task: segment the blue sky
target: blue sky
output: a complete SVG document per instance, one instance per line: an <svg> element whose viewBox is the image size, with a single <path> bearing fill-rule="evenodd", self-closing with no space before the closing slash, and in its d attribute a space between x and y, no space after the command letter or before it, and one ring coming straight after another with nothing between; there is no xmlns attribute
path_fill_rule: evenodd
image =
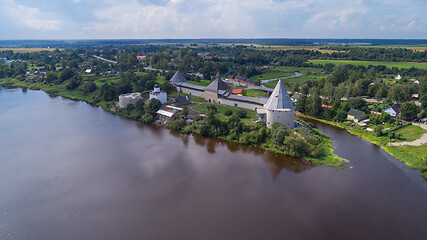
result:
<svg viewBox="0 0 427 240"><path fill-rule="evenodd" d="M0 39L136 39L159 38L410 38L427 39L427 0L421 0L290 0L0 0Z"/></svg>

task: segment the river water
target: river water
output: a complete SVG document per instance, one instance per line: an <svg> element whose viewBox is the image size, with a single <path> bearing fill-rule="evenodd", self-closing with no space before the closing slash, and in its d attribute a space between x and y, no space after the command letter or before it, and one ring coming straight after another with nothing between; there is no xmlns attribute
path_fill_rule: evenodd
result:
<svg viewBox="0 0 427 240"><path fill-rule="evenodd" d="M0 88L0 239L214 239L424 239L427 235L427 191L423 179L377 147L342 130L319 124L321 131L333 138L337 153L351 161L347 168L339 170L330 167L314 166L307 162L215 139L182 134L128 120L83 103L50 96L40 91Z"/></svg>

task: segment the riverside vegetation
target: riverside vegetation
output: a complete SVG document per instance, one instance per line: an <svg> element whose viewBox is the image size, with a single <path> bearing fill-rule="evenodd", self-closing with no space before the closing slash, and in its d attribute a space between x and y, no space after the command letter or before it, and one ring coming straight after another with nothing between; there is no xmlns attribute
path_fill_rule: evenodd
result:
<svg viewBox="0 0 427 240"><path fill-rule="evenodd" d="M132 45L110 43L102 45L102 41L63 46L58 41L57 48L52 51L16 52L9 50L0 52L0 57L15 61L9 64L0 65L0 81L6 84L41 89L49 93L85 101L110 111L119 94L130 92L146 92L152 89L155 83L160 83L163 90L173 94L173 88L168 82L175 70L190 73L199 73L186 76L191 83L206 86L218 74L223 77L234 76L241 76L259 81L269 77L287 77L298 71L302 76L282 80L288 90L302 94L295 105L299 111L319 119L333 120L334 124L347 128L353 133L383 147L390 153L414 168L427 170L426 161L425 146L411 147L407 146L393 147L386 146L387 142L405 141L415 137L407 136L398 131L407 127L403 121L385 116L368 115L371 121L367 127L352 126L346 120L346 112L352 107L366 112L382 110L391 106L401 105L401 120L409 120L426 117L427 97L427 70L416 67L426 61L427 52L401 48L382 48L378 45L374 48L355 46L324 46L325 51L307 50L285 50L253 49L246 45L198 45L192 42L163 45L150 44ZM278 127L263 130L263 125L253 123L252 112L245 117L234 108L224 109L218 105L216 110L204 103L197 107L206 113L210 124L202 123L201 119L195 119L193 126L184 125L185 115L170 124L172 128L185 132L197 132L206 136L214 136L300 157L307 159L332 157L325 164L342 164L342 160L331 154L330 141L311 127L294 131L285 131ZM142 105L135 106L115 111L119 114L146 122L152 122L159 105L155 103ZM382 63L389 60L393 62L417 62L410 69L402 65L387 65ZM91 57L93 55L101 56L108 59L116 59L117 63L107 62ZM262 96L262 93L247 88L246 95ZM416 106L411 98L414 94L418 94L421 106ZM146 61L138 61L136 55L147 55ZM361 61L374 61L379 64L360 64ZM289 146L290 140L295 140L295 146ZM374 128L372 132L367 131L366 127ZM394 79L397 74L401 75L401 79ZM208 51L209 58L202 57ZM267 83L273 86L276 82L272 81ZM366 102L367 97L375 101ZM322 105L331 106L325 109ZM267 64L269 68L263 68Z"/></svg>

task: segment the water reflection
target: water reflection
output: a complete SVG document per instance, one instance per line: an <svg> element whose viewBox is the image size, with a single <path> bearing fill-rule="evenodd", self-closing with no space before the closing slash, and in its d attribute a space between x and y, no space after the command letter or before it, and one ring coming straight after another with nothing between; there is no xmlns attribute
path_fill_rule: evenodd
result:
<svg viewBox="0 0 427 240"><path fill-rule="evenodd" d="M282 154L276 153L269 151L256 147L252 147L238 143L233 142L222 139L216 138L207 138L202 136L198 134L193 134L194 142L201 146L205 146L207 151L212 154L216 153L215 148L218 146L224 146L231 152L238 152L238 151L253 155L263 159L273 179L277 177L283 169L295 173L300 173L309 170L314 167L316 167L316 165L308 161L301 159L295 158Z"/></svg>
<svg viewBox="0 0 427 240"><path fill-rule="evenodd" d="M190 239L338 239L423 239L427 234L425 223L427 219L426 193L403 174L401 170L384 158L381 153L367 143L342 132L332 136L337 139L337 151L348 156L355 169L340 171L326 167L316 167L305 161L215 138L205 138L197 134L187 135L129 120L79 102L75 103L65 99L51 99L41 92L29 91L24 95L21 90L3 90L0 99L0 239L73 239ZM335 134L334 129L325 128L327 135Z"/></svg>

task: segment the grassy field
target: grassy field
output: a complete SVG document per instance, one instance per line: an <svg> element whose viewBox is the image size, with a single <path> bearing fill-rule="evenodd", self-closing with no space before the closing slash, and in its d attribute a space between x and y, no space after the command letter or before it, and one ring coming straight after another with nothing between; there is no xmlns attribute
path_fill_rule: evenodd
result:
<svg viewBox="0 0 427 240"><path fill-rule="evenodd" d="M162 84L166 82L165 77L163 76L158 75L156 78L156 82L160 84Z"/></svg>
<svg viewBox="0 0 427 240"><path fill-rule="evenodd" d="M287 78L282 80L283 83L288 90L289 90L288 88L298 82L298 83L303 84L310 81L315 81L319 80L323 78L323 76L311 75L301 75L303 76L292 78ZM277 84L278 80L273 80L275 81L270 81L266 83L263 83L263 85L269 88L275 88L276 84Z"/></svg>
<svg viewBox="0 0 427 240"><path fill-rule="evenodd" d="M211 83L213 82L209 80L200 80L199 82L193 81L189 81L190 84L201 86L206 87Z"/></svg>
<svg viewBox="0 0 427 240"><path fill-rule="evenodd" d="M427 131L418 126L414 125L410 125L402 128L396 131L397 134L401 134L403 139L406 141L413 141L420 138L424 133L427 133Z"/></svg>
<svg viewBox="0 0 427 240"><path fill-rule="evenodd" d="M427 49L427 45L377 45L373 46L365 46L363 47L376 48L396 48L409 49L415 51L426 51Z"/></svg>
<svg viewBox="0 0 427 240"><path fill-rule="evenodd" d="M49 51L53 51L56 49L54 48L0 48L0 51L4 51L11 50L16 53L23 53L32 52Z"/></svg>
<svg viewBox="0 0 427 240"><path fill-rule="evenodd" d="M325 46L287 46L273 45L269 45L249 44L233 44L225 43L223 44L218 44L221 45L226 46L235 45L246 46L250 47L250 46L254 47L258 50L275 50L277 51L282 50L286 51L287 50L304 50L319 51L323 53L331 53L338 52L341 50L337 50L325 49Z"/></svg>
<svg viewBox="0 0 427 240"><path fill-rule="evenodd" d="M243 92L245 92L245 96L251 97L255 97L268 96L267 92L261 90L255 89L247 89Z"/></svg>
<svg viewBox="0 0 427 240"><path fill-rule="evenodd" d="M258 119L256 115L255 111L250 110L236 107L219 104L214 104L217 108L217 113L216 115L218 119L223 120L224 120L228 118L229 117L225 115L226 110L230 110L234 113L239 110L243 110L247 113L247 117L241 120L244 122L252 122ZM199 103L194 103L190 106L194 109L201 112L206 113L208 112L207 106L211 104L212 103L205 103L197 104Z"/></svg>
<svg viewBox="0 0 427 240"><path fill-rule="evenodd" d="M110 83L116 83L120 80L120 76L115 74L110 75L98 76L99 77L93 76L92 77L90 76L85 77L82 79L89 81L93 79L97 87L99 87L105 84ZM85 76L84 74L83 76Z"/></svg>
<svg viewBox="0 0 427 240"><path fill-rule="evenodd" d="M277 78L288 77L294 75L294 73L288 72L277 72L273 71L275 72L268 72L251 77L251 79L256 80L262 80L273 79Z"/></svg>
<svg viewBox="0 0 427 240"><path fill-rule="evenodd" d="M427 169L427 144L423 144L425 145L417 146L392 146L394 147L388 146L384 146L383 148L389 153L405 163L409 166L419 169Z"/></svg>
<svg viewBox="0 0 427 240"><path fill-rule="evenodd" d="M427 63L404 62L391 62L371 61L361 61L341 60L309 60L309 62L311 62L315 64L319 64L323 65L327 63L346 65L357 65L364 66L366 67L370 65L374 66L383 65L389 68L395 67L401 69L408 69L412 67L427 70Z"/></svg>

